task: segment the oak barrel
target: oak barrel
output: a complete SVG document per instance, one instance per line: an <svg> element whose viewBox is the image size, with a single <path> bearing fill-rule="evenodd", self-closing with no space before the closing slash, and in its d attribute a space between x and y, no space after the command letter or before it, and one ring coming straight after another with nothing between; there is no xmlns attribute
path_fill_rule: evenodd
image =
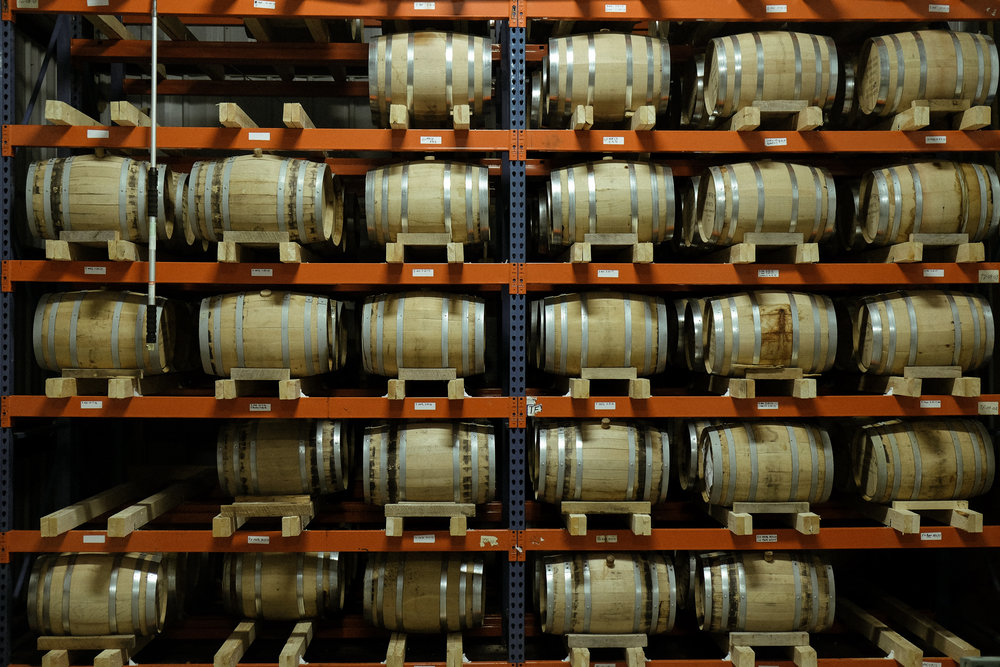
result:
<svg viewBox="0 0 1000 667"><path fill-rule="evenodd" d="M368 63L369 71L369 96L373 122L378 127L389 127L390 105L405 105L412 121L438 123L449 120L454 106L468 105L473 116L481 115L492 98L492 39L450 32L421 31L378 36L369 41Z"/></svg>
<svg viewBox="0 0 1000 667"><path fill-rule="evenodd" d="M700 629L707 631L787 632L798 631L817 632L828 628L833 624L835 612L835 587L833 569L819 555L811 553L751 552L730 552L702 556L694 594L696 613Z"/></svg>
<svg viewBox="0 0 1000 667"><path fill-rule="evenodd" d="M490 198L487 166L426 160L380 167L367 172L365 183L365 214L368 238L373 243L383 244L395 242L399 233L448 233L452 242L469 244L490 240Z"/></svg>
<svg viewBox="0 0 1000 667"><path fill-rule="evenodd" d="M187 180L187 213L192 227L200 238L214 242L224 240L224 232L287 232L291 242L312 243L331 241L336 245L340 245L343 229L343 188L339 178L333 175L328 165L307 160L260 154L235 156L220 160L194 162Z"/></svg>
<svg viewBox="0 0 1000 667"><path fill-rule="evenodd" d="M684 235L706 244L727 246L743 242L745 233L801 233L805 242L820 242L832 235L835 228L837 201L835 181L827 168L764 160L709 167L700 178L696 203L696 213L689 222L697 227Z"/></svg>
<svg viewBox="0 0 1000 667"><path fill-rule="evenodd" d="M221 489L230 496L256 495L330 494L345 490L350 480L351 447L343 422L326 419L262 419L231 421L220 426L217 438L217 471Z"/></svg>
<svg viewBox="0 0 1000 667"><path fill-rule="evenodd" d="M698 478L702 499L708 504L730 506L735 502L825 502L833 490L834 460L830 436L825 429L815 425L789 422L741 422L708 427L701 433L698 454Z"/></svg>
<svg viewBox="0 0 1000 667"><path fill-rule="evenodd" d="M665 301L657 297L609 292L593 292L547 297L543 299L536 330L531 333L538 346L538 365L543 370L554 374L578 376L583 368L635 368L640 376L663 372L670 354L670 322Z"/></svg>
<svg viewBox="0 0 1000 667"><path fill-rule="evenodd" d="M674 311L676 315L676 324L677 340L672 360L675 366L688 368L689 370L702 369L703 363L704 316L705 299L697 297L682 297L674 300ZM690 328L691 337L682 334Z"/></svg>
<svg viewBox="0 0 1000 667"><path fill-rule="evenodd" d="M401 502L428 502L487 503L496 497L496 471L497 465L494 429L489 423L446 422L389 422L367 427L364 434L362 479L365 501L379 505Z"/></svg>
<svg viewBox="0 0 1000 667"><path fill-rule="evenodd" d="M156 341L150 350L146 345L147 294L122 291L88 290L42 294L34 313L32 336L35 359L41 368L56 371L64 369L140 370L145 374L159 374L174 370L176 316L174 304L161 297L156 298Z"/></svg>
<svg viewBox="0 0 1000 667"><path fill-rule="evenodd" d="M538 601L542 632L554 634L584 633L607 634L637 633L656 634L667 632L673 628L677 605L675 568L667 555L652 552L618 553L585 552L584 553L547 555L537 561Z"/></svg>
<svg viewBox="0 0 1000 667"><path fill-rule="evenodd" d="M860 179L852 178L842 182L838 190L837 217L838 239L841 248L848 251L858 250L866 246L864 235L864 212L862 207L860 194L861 190Z"/></svg>
<svg viewBox="0 0 1000 667"><path fill-rule="evenodd" d="M864 113L884 116L906 111L915 100L967 100L973 105L990 105L995 97L1000 69L996 44L990 35L942 30L922 30L885 35L869 39L862 49L862 62L859 68L860 82L858 93L860 110Z"/></svg>
<svg viewBox="0 0 1000 667"><path fill-rule="evenodd" d="M362 313L362 357L365 370L376 375L396 376L401 368L425 369L430 368L455 369L458 378L485 372L485 301L478 297L447 294L427 291L369 296L365 298Z"/></svg>
<svg viewBox="0 0 1000 667"><path fill-rule="evenodd" d="M968 419L940 419L936 420L891 420L868 425L858 429L851 442L851 466L855 484L865 500L885 503L897 500L938 500L967 499L987 493L992 486L995 475L995 456L993 442L986 428L980 421Z"/></svg>
<svg viewBox="0 0 1000 667"><path fill-rule="evenodd" d="M992 357L995 337L995 328L992 309L988 300L977 294L940 290L914 290L895 292L867 297L847 302L854 364L862 372L880 375L901 375L907 366L959 366L964 371L973 371L988 363Z"/></svg>
<svg viewBox="0 0 1000 667"><path fill-rule="evenodd" d="M682 490L695 489L698 481L698 449L702 432L707 428L725 423L723 419L695 419L691 420L675 420L675 428L672 440L674 456L674 467L677 471L678 482Z"/></svg>
<svg viewBox="0 0 1000 667"><path fill-rule="evenodd" d="M233 368L288 368L294 377L318 375L342 367L346 357L346 332L343 321L343 303L321 296L279 291L263 290L258 293L245 292L207 297L201 300L198 331L202 368L206 374L227 377Z"/></svg>
<svg viewBox="0 0 1000 667"><path fill-rule="evenodd" d="M829 109L834 105L838 91L839 65L836 45L831 37L787 31L761 31L726 36L712 39L706 53L704 96L705 108L722 117L731 116L741 108L751 106L754 101L804 101L813 106Z"/></svg>
<svg viewBox="0 0 1000 667"><path fill-rule="evenodd" d="M535 499L550 503L558 503L564 500L599 501L648 501L655 504L665 501L668 487L670 459L668 434L661 429L641 424L615 421L605 424L600 419L560 423L544 423L536 426L534 444L529 450L529 472L535 488Z"/></svg>
<svg viewBox="0 0 1000 667"><path fill-rule="evenodd" d="M32 236L39 239L58 239L61 231L119 231L121 240L147 242L149 238L149 216L147 195L149 163L126 157L111 156L81 155L34 162L28 166L25 196L28 228ZM167 185L173 181L169 168L161 164L157 170L158 178L157 239L168 239L173 236L175 198Z"/></svg>
<svg viewBox="0 0 1000 667"><path fill-rule="evenodd" d="M485 598L484 565L483 558L472 553L384 553L368 553L363 585L364 615L366 620L376 626L397 632L420 633L457 632L479 627L483 623Z"/></svg>
<svg viewBox="0 0 1000 667"><path fill-rule="evenodd" d="M682 78L682 85L684 94L683 105L680 112L680 126L700 129L708 127L715 121L715 114L707 112L705 104L705 75L706 55L702 53L697 53L688 64Z"/></svg>
<svg viewBox="0 0 1000 667"><path fill-rule="evenodd" d="M37 557L31 572L27 597L28 622L33 632L46 635L90 635L133 634L143 636L155 635L162 630L167 614L167 583L161 559L153 554L129 553L67 553L63 554L42 554Z"/></svg>
<svg viewBox="0 0 1000 667"><path fill-rule="evenodd" d="M345 555L335 552L302 552L298 553L229 553L224 556L222 578L222 598L229 613L242 617L271 620L295 620L320 617L340 611L343 607L346 579Z"/></svg>
<svg viewBox="0 0 1000 667"><path fill-rule="evenodd" d="M864 239L870 244L883 245L908 241L911 234L967 234L970 241L982 241L988 236L994 236L1000 221L1000 181L993 167L981 164L937 161L913 163L869 171L862 180L860 195L864 205L863 220Z"/></svg>
<svg viewBox="0 0 1000 667"><path fill-rule="evenodd" d="M837 321L832 300L824 295L766 290L759 290L708 299L705 308L704 337L704 368L709 373L733 377L742 377L748 369L781 367L800 368L806 373L819 373L832 368L837 350ZM694 335L689 325L687 334L690 338Z"/></svg>

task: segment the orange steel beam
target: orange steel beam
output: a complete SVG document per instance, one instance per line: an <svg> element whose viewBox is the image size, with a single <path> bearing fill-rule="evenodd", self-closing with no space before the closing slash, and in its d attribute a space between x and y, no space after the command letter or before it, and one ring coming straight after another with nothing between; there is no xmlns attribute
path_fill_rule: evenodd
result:
<svg viewBox="0 0 1000 667"><path fill-rule="evenodd" d="M811 399L797 399L786 396L743 399L721 396L654 396L650 399L636 400L618 396L575 399L568 397L528 396L528 413L539 418L666 418L670 417L701 418L721 417L726 418L838 417L953 416L974 416L980 414L980 403L984 403L981 414L995 414L1000 395L984 395L977 398L963 398L948 396L925 396L918 398L876 395L826 395Z"/></svg>
<svg viewBox="0 0 1000 667"><path fill-rule="evenodd" d="M645 663L646 667L728 667L733 663L729 660L717 659L670 659L666 660L648 659ZM877 658L818 658L817 663L818 667L883 667L887 664L885 656ZM517 667L565 667L566 663L560 660L528 660ZM949 658L933 657L931 664L935 665L939 664L943 667L956 667L957 662ZM775 660L769 657L765 664L777 667L794 667L794 663L790 660ZM625 661L601 663L618 667L625 667ZM144 665L144 667L164 667L166 666ZM196 665L186 665L181 667L201 667ZM245 665L244 667L265 667L259 666ZM341 664L335 667L346 667Z"/></svg>
<svg viewBox="0 0 1000 667"><path fill-rule="evenodd" d="M403 152L416 151L507 151L511 143L510 130L485 130L455 131L451 130L327 129L170 127L158 128L157 141L160 149L248 150L261 149L265 150L310 152L317 151L356 151L361 150ZM3 156L12 156L16 147L121 148L143 149L149 146L149 128L139 127L8 125L3 127Z"/></svg>

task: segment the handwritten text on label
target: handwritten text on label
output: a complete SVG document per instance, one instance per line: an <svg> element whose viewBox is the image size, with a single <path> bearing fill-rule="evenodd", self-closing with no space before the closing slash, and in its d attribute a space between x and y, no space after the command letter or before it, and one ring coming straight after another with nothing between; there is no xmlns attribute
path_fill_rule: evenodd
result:
<svg viewBox="0 0 1000 667"><path fill-rule="evenodd" d="M942 533L939 531L929 531L927 532L921 532L920 537L922 541L942 541Z"/></svg>
<svg viewBox="0 0 1000 667"><path fill-rule="evenodd" d="M920 408L925 409L937 409L941 408L941 401L936 399L925 399L920 401Z"/></svg>
<svg viewBox="0 0 1000 667"><path fill-rule="evenodd" d="M254 0L254 8L261 9L276 9L276 4L275 0Z"/></svg>
<svg viewBox="0 0 1000 667"><path fill-rule="evenodd" d="M106 6L109 4L109 0L87 0L87 7L93 7Z"/></svg>
<svg viewBox="0 0 1000 667"><path fill-rule="evenodd" d="M603 138L603 145L624 145L624 137L620 136L607 136Z"/></svg>
<svg viewBox="0 0 1000 667"><path fill-rule="evenodd" d="M597 272L597 276L600 278L619 278L619 271L616 269L599 269Z"/></svg>
<svg viewBox="0 0 1000 667"><path fill-rule="evenodd" d="M107 275L106 267L102 266L84 266L84 275Z"/></svg>
<svg viewBox="0 0 1000 667"><path fill-rule="evenodd" d="M777 543L777 534L757 534L756 537L756 543Z"/></svg>
<svg viewBox="0 0 1000 667"><path fill-rule="evenodd" d="M925 268L923 271L923 276L929 278L942 278L945 274L944 269L937 269Z"/></svg>
<svg viewBox="0 0 1000 667"><path fill-rule="evenodd" d="M103 401L97 400L82 400L80 404L80 409L101 409L103 406Z"/></svg>
<svg viewBox="0 0 1000 667"><path fill-rule="evenodd" d="M985 416L996 416L1000 415L1000 404L996 401L982 401L978 403L978 414Z"/></svg>
<svg viewBox="0 0 1000 667"><path fill-rule="evenodd" d="M416 402L414 405L414 409L420 411L432 411L436 410L436 402Z"/></svg>
<svg viewBox="0 0 1000 667"><path fill-rule="evenodd" d="M605 13L627 13L627 6L624 4L605 4Z"/></svg>
<svg viewBox="0 0 1000 667"><path fill-rule="evenodd" d="M418 543L431 544L435 543L435 535L431 534L421 534L419 535L414 535L413 540L414 543Z"/></svg>
<svg viewBox="0 0 1000 667"><path fill-rule="evenodd" d="M436 6L434 2L414 2L414 10L434 10Z"/></svg>
<svg viewBox="0 0 1000 667"><path fill-rule="evenodd" d="M270 540L270 536L264 536L248 535L247 540L247 544L269 544Z"/></svg>
<svg viewBox="0 0 1000 667"><path fill-rule="evenodd" d="M779 407L779 403L776 401L759 401L757 404L757 410L777 410Z"/></svg>
<svg viewBox="0 0 1000 667"><path fill-rule="evenodd" d="M249 141L270 141L270 132L249 132L247 136Z"/></svg>
<svg viewBox="0 0 1000 667"><path fill-rule="evenodd" d="M616 407L616 402L610 401L598 401L594 403L594 410L615 410L617 406Z"/></svg>
<svg viewBox="0 0 1000 667"><path fill-rule="evenodd" d="M780 270L776 269L758 269L758 278L778 278L780 275Z"/></svg>
<svg viewBox="0 0 1000 667"><path fill-rule="evenodd" d="M434 277L434 269L426 268L414 268L412 271L412 277Z"/></svg>
<svg viewBox="0 0 1000 667"><path fill-rule="evenodd" d="M787 5L783 4L773 4L771 5L765 5L765 13L787 13Z"/></svg>
<svg viewBox="0 0 1000 667"><path fill-rule="evenodd" d="M993 284L1000 283L1000 270L979 270L978 275L979 283L986 284Z"/></svg>
<svg viewBox="0 0 1000 667"><path fill-rule="evenodd" d="M618 539L617 535L609 534L611 535L597 535L595 539L595 543L617 543Z"/></svg>
<svg viewBox="0 0 1000 667"><path fill-rule="evenodd" d="M947 136L933 135L931 136L925 136L925 144L947 144Z"/></svg>
<svg viewBox="0 0 1000 667"><path fill-rule="evenodd" d="M928 4L928 11L932 13L950 13L950 5L946 4Z"/></svg>
<svg viewBox="0 0 1000 667"><path fill-rule="evenodd" d="M273 270L269 268L251 268L251 277L273 277Z"/></svg>
<svg viewBox="0 0 1000 667"><path fill-rule="evenodd" d="M271 412L271 403L249 403L249 412Z"/></svg>
<svg viewBox="0 0 1000 667"><path fill-rule="evenodd" d="M38 9L38 0L19 0L16 6L20 9Z"/></svg>
<svg viewBox="0 0 1000 667"><path fill-rule="evenodd" d="M425 145L442 145L442 136L420 136L420 144Z"/></svg>
<svg viewBox="0 0 1000 667"><path fill-rule="evenodd" d="M764 143L764 147L770 147L787 146L787 138L783 137L775 137L771 138L765 138Z"/></svg>

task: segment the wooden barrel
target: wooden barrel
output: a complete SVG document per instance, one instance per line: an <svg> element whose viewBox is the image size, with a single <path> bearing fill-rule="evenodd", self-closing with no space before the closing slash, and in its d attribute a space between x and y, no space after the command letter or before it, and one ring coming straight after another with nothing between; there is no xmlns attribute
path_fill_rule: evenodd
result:
<svg viewBox="0 0 1000 667"><path fill-rule="evenodd" d="M146 345L146 327L147 295L123 291L87 290L43 294L35 308L32 336L35 359L40 367L54 371L65 369L107 369L140 370L147 374L158 374L174 370L176 317L174 304L161 297L156 299L156 340L151 351Z"/></svg>
<svg viewBox="0 0 1000 667"><path fill-rule="evenodd" d="M911 234L968 234L970 241L982 241L988 236L994 236L1000 222L1000 180L992 166L985 165L942 161L913 163L867 172L862 180L860 196L864 206L862 217L865 241L876 246L908 241Z"/></svg>
<svg viewBox="0 0 1000 667"><path fill-rule="evenodd" d="M657 297L609 292L594 292L563 295L543 298L537 329L531 334L538 343L540 369L550 373L578 376L583 368L635 368L640 376L661 372L665 369L670 351L670 320L664 300Z"/></svg>
<svg viewBox="0 0 1000 667"><path fill-rule="evenodd" d="M695 420L676 420L672 439L674 456L674 467L677 472L678 483L683 490L695 489L698 481L698 448L702 432L707 428L725 423L720 419L697 419Z"/></svg>
<svg viewBox="0 0 1000 667"><path fill-rule="evenodd" d="M708 113L705 104L705 71L706 57L705 53L698 53L690 61L682 78L682 85L684 93L683 106L680 112L680 122L682 126L700 129L711 126L715 119L714 113Z"/></svg>
<svg viewBox="0 0 1000 667"><path fill-rule="evenodd" d="M389 127L390 105L406 105L411 121L439 123L450 120L453 107L467 104L473 116L481 115L492 98L492 42L490 38L447 32L422 32L378 36L369 41L369 94L373 123L380 127Z"/></svg>
<svg viewBox="0 0 1000 667"><path fill-rule="evenodd" d="M800 368L806 373L819 373L830 369L835 361L837 349L837 320L832 300L828 296L769 290L759 290L708 299L705 307L704 338L704 368L709 373L733 377L743 377L747 369L777 367ZM689 326L688 335L693 335Z"/></svg>
<svg viewBox="0 0 1000 667"><path fill-rule="evenodd" d="M397 632L418 633L457 632L479 627L483 623L485 595L483 558L472 553L397 553L369 553L363 581L364 614L366 620L376 626Z"/></svg>
<svg viewBox="0 0 1000 667"><path fill-rule="evenodd" d="M149 217L147 192L149 163L118 156L79 155L65 158L57 158L31 163L28 168L25 197L28 228L33 238L58 240L60 232L119 231L121 240L149 242ZM166 185L172 181L170 169L162 164L158 169L157 239L172 238L174 227L174 195Z"/></svg>
<svg viewBox="0 0 1000 667"><path fill-rule="evenodd" d="M342 366L346 358L346 332L343 321L343 303L321 296L279 291L263 290L258 293L245 292L207 297L201 301L199 316L199 344L203 371L208 374L228 377L232 368L288 368L293 377L305 377L329 372Z"/></svg>
<svg viewBox="0 0 1000 667"><path fill-rule="evenodd" d="M681 192L678 197L680 208L680 213L679 217L681 228L676 237L676 244L681 247L690 247L701 245L699 235L697 231L698 201L701 177L698 173L687 179L683 179L680 186Z"/></svg>
<svg viewBox="0 0 1000 667"><path fill-rule="evenodd" d="M674 301L677 325L674 329L677 333L677 341L674 349L673 360L674 365L692 370L700 370L703 366L704 312L706 299L694 297L682 297ZM690 330L690 337L682 334Z"/></svg>
<svg viewBox="0 0 1000 667"><path fill-rule="evenodd" d="M660 243L671 238L674 232L674 185L671 169L666 165L618 160L602 160L551 171L545 194L550 217L541 219L550 246L566 246L585 241L587 234L635 234L639 242Z"/></svg>
<svg viewBox="0 0 1000 667"><path fill-rule="evenodd" d="M546 79L543 83L544 105L550 124L563 126L563 120L574 112L577 106L592 106L594 122L620 122L641 106L654 106L659 114L665 112L669 98L670 80L670 53L667 41L642 35L603 32L594 34L582 34L549 39L547 62L542 64Z"/></svg>
<svg viewBox="0 0 1000 667"><path fill-rule="evenodd" d="M893 420L864 426L857 431L851 442L851 465L855 484L865 501L886 503L896 500L937 500L968 499L988 492L992 486L995 474L995 457L993 443L988 431L980 421L968 419L904 420Z"/></svg>
<svg viewBox="0 0 1000 667"><path fill-rule="evenodd" d="M851 251L865 247L863 211L861 207L860 194L861 187L859 179L849 179L841 183L838 189L837 200L837 226L840 245L844 250Z"/></svg>
<svg viewBox="0 0 1000 667"><path fill-rule="evenodd" d="M220 160L194 162L187 181L187 214L199 238L215 242L224 240L224 232L270 232L287 233L291 241L310 243L331 241L336 245L340 245L343 228L343 186L325 163L260 154L235 156Z"/></svg>
<svg viewBox="0 0 1000 667"><path fill-rule="evenodd" d="M396 241L398 233L448 233L453 242L470 244L490 240L490 205L488 169L484 166L426 160L382 167L368 171L366 175L366 218L368 237L373 243L384 244Z"/></svg>
<svg viewBox="0 0 1000 667"><path fill-rule="evenodd" d="M377 375L396 376L401 368L427 369L432 368L455 368L458 378L485 372L485 302L482 298L432 292L428 291L367 296L363 306L361 339L363 364L366 371Z"/></svg>
<svg viewBox="0 0 1000 667"><path fill-rule="evenodd" d="M786 31L763 31L726 36L712 39L706 53L706 81L704 87L705 107L721 117L731 116L741 108L751 106L754 101L804 101L813 106L829 109L834 105L838 89L839 65L836 45L831 37Z"/></svg>
<svg viewBox="0 0 1000 667"><path fill-rule="evenodd" d="M652 552L622 553L584 552L586 553L546 555L540 564L538 601L542 632L554 634L585 633L615 634L628 633L657 634L673 629L677 604L675 571L667 555Z"/></svg>
<svg viewBox="0 0 1000 667"><path fill-rule="evenodd" d="M825 168L765 160L709 167L701 176L696 203L697 209L691 221L697 228L685 234L705 244L726 246L743 242L745 233L801 233L805 242L820 242L833 234L836 218L836 187L831 173Z"/></svg>
<svg viewBox="0 0 1000 667"><path fill-rule="evenodd" d="M656 427L615 421L606 424L599 420L564 422L536 426L534 447L529 449L529 472L535 488L535 499L550 503L558 503L564 500L601 501L648 501L655 504L665 502L668 488L670 459L668 433Z"/></svg>
<svg viewBox="0 0 1000 667"><path fill-rule="evenodd" d="M296 620L321 617L341 610L343 606L346 577L344 556L335 552L273 553L229 553L224 556L222 579L222 598L229 613L246 618L273 620Z"/></svg>
<svg viewBox="0 0 1000 667"><path fill-rule="evenodd" d="M976 370L989 362L993 355L995 328L991 306L985 298L975 294L941 290L916 290L895 292L862 298L848 304L853 355L853 362L860 371L880 375L901 375L907 366L960 366L963 371Z"/></svg>
<svg viewBox="0 0 1000 667"><path fill-rule="evenodd" d="M798 631L817 632L828 628L833 624L835 612L835 587L832 567L815 553L729 552L703 556L695 590L695 605L699 627L705 631L783 632Z"/></svg>
<svg viewBox="0 0 1000 667"><path fill-rule="evenodd" d="M68 553L38 555L30 576L27 598L28 621L33 632L45 635L89 635L132 634L146 636L157 634L162 628L167 614L167 584L162 563L152 554L126 553Z"/></svg>
<svg viewBox="0 0 1000 667"><path fill-rule="evenodd" d="M916 100L967 100L973 105L991 105L997 89L1000 64L994 40L989 35L941 30L922 30L885 35L868 40L862 49L862 62L859 68L860 82L858 93L860 110L866 114L891 115L904 111Z"/></svg>
<svg viewBox="0 0 1000 667"><path fill-rule="evenodd" d="M743 422L707 427L700 436L698 456L698 480L703 501L713 505L731 506L735 502L825 502L833 490L834 462L831 441L827 430L814 425L788 422Z"/></svg>
<svg viewBox="0 0 1000 667"><path fill-rule="evenodd" d="M494 428L488 423L458 422L388 422L367 427L364 434L363 479L365 501L379 505L408 501L427 502L486 503L496 498L496 460Z"/></svg>
<svg viewBox="0 0 1000 667"><path fill-rule="evenodd" d="M231 421L221 425L217 438L217 470L221 489L231 496L254 495L330 494L345 490L350 480L350 444L342 422L328 419L264 419Z"/></svg>

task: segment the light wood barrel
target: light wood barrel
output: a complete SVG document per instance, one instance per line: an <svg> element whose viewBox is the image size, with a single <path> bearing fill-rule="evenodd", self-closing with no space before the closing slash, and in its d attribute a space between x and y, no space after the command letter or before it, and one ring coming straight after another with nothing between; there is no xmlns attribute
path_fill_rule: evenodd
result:
<svg viewBox="0 0 1000 667"><path fill-rule="evenodd" d="M966 499L985 494L992 486L995 475L995 458L993 442L985 426L977 420L965 419L905 421L895 420L868 425L857 430L851 444L851 462L854 481L864 500L885 503L897 500L939 500Z"/></svg>
<svg viewBox="0 0 1000 667"><path fill-rule="evenodd" d="M831 173L825 168L766 160L709 167L699 181L695 215L691 222L698 228L685 234L706 244L727 246L743 242L745 233L802 233L804 242L820 242L833 234L836 220L836 187Z"/></svg>
<svg viewBox="0 0 1000 667"><path fill-rule="evenodd" d="M406 105L412 121L438 123L450 120L453 107L467 104L473 116L481 115L492 98L492 39L450 32L410 32L375 37L369 43L369 94L373 123L381 128L389 126L390 105Z"/></svg>
<svg viewBox="0 0 1000 667"><path fill-rule="evenodd" d="M725 423L720 419L699 419L695 420L676 420L674 434L672 439L675 456L674 461L674 466L677 471L677 476L680 487L684 490L695 489L698 482L698 448L702 432L707 428Z"/></svg>
<svg viewBox="0 0 1000 667"><path fill-rule="evenodd" d="M310 243L331 241L336 245L340 244L343 228L343 186L325 163L266 155L241 155L220 160L194 162L187 181L187 213L198 236L209 241L223 241L225 232L272 232L287 233L291 241Z"/></svg>
<svg viewBox="0 0 1000 667"><path fill-rule="evenodd" d="M981 296L969 293L939 290L902 291L862 298L849 305L853 361L862 373L901 375L907 366L959 366L964 371L976 370L989 362L993 353L995 334L994 318L989 302Z"/></svg>
<svg viewBox="0 0 1000 667"><path fill-rule="evenodd" d="M374 243L384 244L396 241L397 233L448 233L453 242L470 244L490 240L490 205L488 169L484 166L426 160L372 169L366 175L366 218L368 238Z"/></svg>
<svg viewBox="0 0 1000 667"><path fill-rule="evenodd" d="M995 97L1000 71L997 48L989 35L941 30L923 30L885 35L868 40L862 50L862 63L859 69L861 80L858 93L861 112L866 114L891 115L908 109L914 100L968 100L973 105L990 105Z"/></svg>
<svg viewBox="0 0 1000 667"><path fill-rule="evenodd" d="M677 341L673 358L674 365L692 370L699 370L703 367L704 337L704 312L706 299L695 297L682 297L674 301L675 310L677 317ZM690 330L690 336L683 334Z"/></svg>
<svg viewBox="0 0 1000 667"><path fill-rule="evenodd" d="M152 554L68 553L38 555L32 570L27 598L28 621L33 632L45 635L88 635L133 634L144 636L157 634L163 627L167 613L167 584L162 563Z"/></svg>
<svg viewBox="0 0 1000 667"><path fill-rule="evenodd" d="M334 370L342 366L346 358L346 333L343 322L343 303L321 296L278 291L264 290L258 293L246 292L207 297L201 301L199 316L199 344L203 371L209 375L228 376L233 368L288 368L292 377L314 376Z"/></svg>
<svg viewBox="0 0 1000 667"><path fill-rule="evenodd" d="M417 422L401 423L388 422L366 428L364 436L363 480L365 501L379 505L401 502L428 502L485 503L496 498L496 455L494 429L489 423L456 422Z"/></svg>
<svg viewBox="0 0 1000 667"><path fill-rule="evenodd" d="M988 236L994 236L1000 222L1000 180L992 166L969 163L947 162L921 162L870 171L864 177L861 184L861 195L865 208L863 215L864 237L869 244L884 245L908 241L911 234L968 234L970 241L982 241Z"/></svg>
<svg viewBox="0 0 1000 667"><path fill-rule="evenodd" d="M111 156L81 155L34 162L28 166L25 197L28 227L33 238L58 240L60 232L105 231L119 231L121 240L149 242L148 182L149 163L125 157ZM168 166L160 165L157 170L158 178L157 239L172 238L174 227L174 197L167 185L173 180Z"/></svg>
<svg viewBox="0 0 1000 667"><path fill-rule="evenodd" d="M712 39L706 53L706 82L704 87L705 107L721 117L731 116L741 108L751 106L754 101L806 101L809 105L829 109L834 105L838 90L839 65L836 45L831 37L786 31L763 31L726 36Z"/></svg>
<svg viewBox="0 0 1000 667"><path fill-rule="evenodd" d="M813 425L788 422L743 422L707 427L700 436L698 456L698 479L703 501L713 505L731 506L735 502L825 502L833 490L834 462L830 436L825 429Z"/></svg>
<svg viewBox="0 0 1000 667"><path fill-rule="evenodd" d="M176 321L174 304L161 297L156 299L156 340L151 351L146 345L146 331L147 295L133 292L95 290L85 291L50 293L42 295L35 310L32 337L35 358L39 366L47 370L78 369L107 369L140 370L147 374L164 373L174 369Z"/></svg>
<svg viewBox="0 0 1000 667"><path fill-rule="evenodd" d="M619 122L642 106L654 106L659 114L665 112L669 100L670 78L670 50L666 40L640 35L602 32L549 39L547 63L543 63L543 92L546 96L544 106L551 123L562 126L562 119L571 115L578 106L592 106L594 122Z"/></svg>
<svg viewBox="0 0 1000 667"><path fill-rule="evenodd" d="M217 470L221 489L230 496L254 495L330 494L345 490L350 480L350 445L343 422L326 419L263 419L234 421L221 425L217 438Z"/></svg>
<svg viewBox="0 0 1000 667"><path fill-rule="evenodd" d="M848 251L856 250L866 246L864 235L864 223L860 195L861 188L860 180L855 178L844 181L838 189L837 219L838 237L841 247Z"/></svg>
<svg viewBox="0 0 1000 667"><path fill-rule="evenodd" d="M668 434L657 427L615 421L605 425L599 420L544 424L536 427L534 447L529 450L529 470L538 501L558 503L564 500L601 501L648 501L655 504L665 502L668 488L670 459Z"/></svg>
<svg viewBox="0 0 1000 667"><path fill-rule="evenodd" d="M706 56L703 52L695 55L688 65L682 79L684 92L683 106L680 113L680 122L681 126L701 129L709 126L715 121L715 114L707 112L705 104L705 74Z"/></svg>
<svg viewBox="0 0 1000 667"><path fill-rule="evenodd" d="M819 373L830 369L835 361L837 349L837 320L832 300L828 296L779 291L760 290L708 299L705 307L704 366L708 373L733 377L742 377L748 369L774 367L800 368L806 373Z"/></svg>
<svg viewBox="0 0 1000 667"><path fill-rule="evenodd" d="M455 368L458 378L485 372L485 303L482 298L431 292L413 292L399 294L386 294L366 297L363 307L361 344L365 371L379 375L396 376L401 368L425 369L430 368Z"/></svg>
<svg viewBox="0 0 1000 667"><path fill-rule="evenodd" d="M798 554L774 552L729 552L702 556L695 592L695 605L699 627L705 631L745 631L752 632L821 631L833 625L835 613L835 585L832 567L815 554L805 553Z"/></svg>
<svg viewBox="0 0 1000 667"><path fill-rule="evenodd" d="M483 575L484 559L471 553L384 553L369 553L364 576L363 591L365 619L374 625L393 631L413 633L456 632L480 627L484 616L485 588Z"/></svg>
<svg viewBox="0 0 1000 667"><path fill-rule="evenodd" d="M246 618L273 620L295 620L320 617L340 611L343 606L346 580L345 557L338 552L306 552L302 553L229 553L224 556L222 579L222 597L228 611L232 614Z"/></svg>
<svg viewBox="0 0 1000 667"><path fill-rule="evenodd" d="M554 634L585 633L615 634L626 633L659 634L673 629L677 604L675 571L668 556L658 553L612 553L586 552L582 553L549 555L539 560L539 613L543 632Z"/></svg>
<svg viewBox="0 0 1000 667"><path fill-rule="evenodd" d="M585 241L586 234L636 234L638 242L660 243L672 237L674 232L674 186L672 172L669 166L620 160L602 160L573 166L552 171L544 195L550 217L541 219L550 246L566 246Z"/></svg>
<svg viewBox="0 0 1000 667"><path fill-rule="evenodd" d="M582 368L635 368L640 376L663 372L670 354L670 320L664 300L656 297L608 292L595 292L547 297L543 299L537 330L533 334L539 346L539 368L548 372L563 375L579 375Z"/></svg>

